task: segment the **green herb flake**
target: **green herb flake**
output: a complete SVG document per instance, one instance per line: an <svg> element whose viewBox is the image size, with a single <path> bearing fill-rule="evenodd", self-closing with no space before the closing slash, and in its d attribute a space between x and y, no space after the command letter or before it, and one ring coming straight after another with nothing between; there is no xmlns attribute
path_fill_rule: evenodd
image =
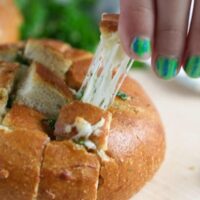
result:
<svg viewBox="0 0 200 200"><path fill-rule="evenodd" d="M43 118L42 123L47 126L52 130L56 129L55 128L56 119L44 119Z"/></svg>
<svg viewBox="0 0 200 200"><path fill-rule="evenodd" d="M84 91L80 91L82 92L77 92L76 94L76 98L77 100L81 100L84 94Z"/></svg>
<svg viewBox="0 0 200 200"><path fill-rule="evenodd" d="M69 104L70 103L69 99L66 99L66 104Z"/></svg>
<svg viewBox="0 0 200 200"><path fill-rule="evenodd" d="M79 145L83 145L84 147L85 143L85 140L81 139L77 140L74 140L75 143Z"/></svg>
<svg viewBox="0 0 200 200"><path fill-rule="evenodd" d="M128 95L125 93L121 91L120 90L117 94L118 97L125 101L126 100L128 99Z"/></svg>

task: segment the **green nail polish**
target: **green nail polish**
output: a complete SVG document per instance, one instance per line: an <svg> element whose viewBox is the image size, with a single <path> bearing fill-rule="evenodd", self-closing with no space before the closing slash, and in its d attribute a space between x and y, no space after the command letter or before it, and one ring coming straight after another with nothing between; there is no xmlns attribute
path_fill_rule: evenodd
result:
<svg viewBox="0 0 200 200"><path fill-rule="evenodd" d="M192 78L199 78L200 76L200 56L192 56L188 58L185 65L184 69L188 76Z"/></svg>
<svg viewBox="0 0 200 200"><path fill-rule="evenodd" d="M167 80L172 78L176 76L179 64L178 61L178 59L173 58L169 58L161 56L156 59L155 68L155 70L158 76L160 76L162 78Z"/></svg>
<svg viewBox="0 0 200 200"><path fill-rule="evenodd" d="M137 37L135 38L134 39L131 45L132 50L134 51L136 55L140 57L144 57L146 55L147 57L150 56L151 52L151 44L150 39L146 38Z"/></svg>

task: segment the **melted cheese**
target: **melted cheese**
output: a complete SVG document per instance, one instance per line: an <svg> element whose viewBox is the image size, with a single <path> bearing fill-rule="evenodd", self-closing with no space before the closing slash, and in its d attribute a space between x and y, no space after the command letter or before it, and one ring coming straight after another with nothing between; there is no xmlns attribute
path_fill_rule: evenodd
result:
<svg viewBox="0 0 200 200"><path fill-rule="evenodd" d="M5 126L1 125L0 126L0 130L2 130L6 132L11 132L11 129Z"/></svg>
<svg viewBox="0 0 200 200"><path fill-rule="evenodd" d="M71 132L73 127L71 126L73 125L65 125L65 131L66 133L70 133Z"/></svg>
<svg viewBox="0 0 200 200"><path fill-rule="evenodd" d="M98 151L97 152L98 156L104 161L108 161L106 162L110 161L110 160L109 156L104 152L106 151L100 150Z"/></svg>
<svg viewBox="0 0 200 200"><path fill-rule="evenodd" d="M84 142L84 146L88 149L92 150L96 150L96 146L92 141L88 140L87 140L85 141Z"/></svg>
<svg viewBox="0 0 200 200"><path fill-rule="evenodd" d="M105 36L101 35L101 40L94 57L85 79L78 93L79 94L83 94L82 101L92 104L103 109L107 109L113 101L123 81L132 65L133 61L126 55L121 46L119 38L118 33L113 33ZM115 72L113 76L113 71Z"/></svg>
<svg viewBox="0 0 200 200"><path fill-rule="evenodd" d="M75 135L72 139L76 140L76 141L82 138L86 139L86 140L93 134L97 136L100 136L101 131L100 129L104 126L105 122L105 119L103 118L101 118L101 120L95 124L93 125L86 120L80 117L76 117L75 122L72 124L66 124L65 127L65 131L66 133L70 133L74 127L77 131L77 135Z"/></svg>
<svg viewBox="0 0 200 200"><path fill-rule="evenodd" d="M69 87L69 89L72 93L74 95L78 94L77 93L75 89Z"/></svg>
<svg viewBox="0 0 200 200"><path fill-rule="evenodd" d="M66 124L65 127L65 131L66 133L70 133L74 127L77 131L77 135L73 136L72 139L76 141L78 141L81 139L83 139L83 144L87 149L92 150L97 150L96 144L90 140L89 139L90 136L93 135L100 136L101 132L101 128L103 127L105 123L105 119L103 118L95 124L93 125L86 120L80 117L77 117L74 123L70 125L71 124ZM97 152L100 158L105 161L109 161L109 158L103 150L98 150Z"/></svg>
<svg viewBox="0 0 200 200"><path fill-rule="evenodd" d="M102 119L94 125L93 125L92 129L93 127L93 134L97 136L99 136L101 133L101 127L103 127L105 123L105 119L104 118L100 118Z"/></svg>
<svg viewBox="0 0 200 200"><path fill-rule="evenodd" d="M88 139L90 135L91 135L93 131L92 126L89 122L82 118L78 117L75 120L74 125L73 125L76 129L78 133L77 135L72 138L76 140L77 140L81 138L83 138Z"/></svg>

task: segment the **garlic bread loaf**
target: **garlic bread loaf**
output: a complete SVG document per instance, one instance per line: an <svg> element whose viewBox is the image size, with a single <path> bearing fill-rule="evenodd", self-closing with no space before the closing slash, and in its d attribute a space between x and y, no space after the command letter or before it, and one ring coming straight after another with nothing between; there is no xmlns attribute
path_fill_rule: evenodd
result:
<svg viewBox="0 0 200 200"><path fill-rule="evenodd" d="M165 141L164 130L158 112L140 85L129 77L125 79L120 89L120 93L109 108L105 110L80 100L76 94L81 85L92 61L92 54L83 50L79 50L59 41L47 39L39 40L32 39L21 44L14 44L10 50L0 47L0 90L2 94L0 101L0 114L2 119L0 127L0 199L5 200L127 200L139 191L153 176L160 166L164 158L165 150ZM111 38L113 43L117 36L118 14L104 14L101 23L101 32L105 42ZM106 48L110 48L112 43L108 43ZM9 50L12 54L9 58Z"/></svg>

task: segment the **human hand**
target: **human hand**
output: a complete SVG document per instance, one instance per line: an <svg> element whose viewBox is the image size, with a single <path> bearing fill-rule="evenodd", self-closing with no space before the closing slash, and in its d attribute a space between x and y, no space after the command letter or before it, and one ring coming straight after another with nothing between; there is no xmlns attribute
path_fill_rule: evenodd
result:
<svg viewBox="0 0 200 200"><path fill-rule="evenodd" d="M148 59L151 55L152 59L152 65L155 72L158 76L164 79L170 79L176 76L180 70L180 66L184 66L184 70L190 77L195 78L200 77L200 0L195 1L191 26L189 31L187 34L190 8L191 6L191 0L120 0L121 13L120 14L119 31L123 46L128 55L136 59L141 60Z"/></svg>

